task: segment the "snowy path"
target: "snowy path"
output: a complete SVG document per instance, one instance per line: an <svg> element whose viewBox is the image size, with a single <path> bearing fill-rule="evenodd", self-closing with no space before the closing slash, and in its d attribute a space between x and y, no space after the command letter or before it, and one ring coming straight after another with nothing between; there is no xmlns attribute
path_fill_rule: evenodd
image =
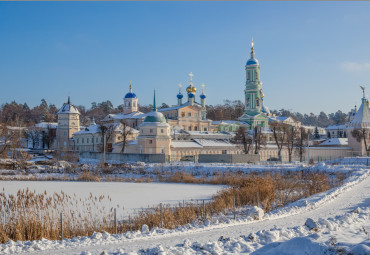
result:
<svg viewBox="0 0 370 255"><path fill-rule="evenodd" d="M152 248L160 244L164 247L174 247L179 244L183 244L186 239L192 242L201 242L199 243L215 242L222 236L226 237L237 238L242 235L247 236L260 230L271 229L275 227L282 228L300 226L304 225L307 218L311 218L315 220L322 218L326 219L349 212L358 207L370 207L370 179L368 171L364 176L362 181L353 185L343 192L334 193L329 201L317 206L316 204L313 209L293 210L283 216L257 221L249 222L240 222L225 224L212 225L208 227L191 229L191 230L176 231L171 233L154 233L153 236L138 236L130 240L124 237L113 236L107 237L105 241L101 237L96 239L92 238L84 238L75 242L68 242L68 244L53 245L44 251L44 247L40 249L36 246L34 250L27 250L27 254L86 254L101 254L104 250L111 254L123 254L127 252L133 251L137 252L141 249ZM314 201L328 193L324 193L311 197Z"/></svg>

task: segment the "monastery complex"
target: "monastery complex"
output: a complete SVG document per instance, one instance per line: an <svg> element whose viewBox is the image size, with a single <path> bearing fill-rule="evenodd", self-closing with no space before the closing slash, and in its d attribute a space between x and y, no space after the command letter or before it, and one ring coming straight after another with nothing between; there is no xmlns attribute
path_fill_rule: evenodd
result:
<svg viewBox="0 0 370 255"><path fill-rule="evenodd" d="M271 130L271 124L276 123L283 123L291 126L302 127L313 133L313 127L303 127L301 123L288 116L280 117L273 115L265 105L260 72L260 64L255 55L253 40L250 56L246 63L245 70L244 102L245 106L244 113L236 120L230 120L214 121L207 118L205 86L201 84L201 93L197 97L197 89L193 82L193 74L189 73L190 81L183 94L180 83L177 96L177 104L167 108L158 109L156 105L155 91L153 95L153 108L151 112L145 113L140 112L138 106L138 97L135 93L131 84L127 93L124 97L124 107L121 113L108 115L97 124L93 118L89 127L81 127L79 118L80 114L77 108L71 103L70 99L58 110L58 121L55 125L56 131L56 137L52 147L62 152L128 154L157 154L165 155L167 161L193 160L197 161L200 155L239 154L244 154L241 146L231 142L238 128L243 126L248 134L254 133L257 127L265 135L267 142L259 151L259 160L266 161L276 158L278 151ZM358 128L369 128L370 120L369 104L363 93L361 106L354 112L347 124L328 128L319 132L328 138L320 143L311 142L307 157L315 159L315 157L332 158L367 154L364 145L351 136L351 130ZM287 161L287 152L282 150L282 159Z"/></svg>

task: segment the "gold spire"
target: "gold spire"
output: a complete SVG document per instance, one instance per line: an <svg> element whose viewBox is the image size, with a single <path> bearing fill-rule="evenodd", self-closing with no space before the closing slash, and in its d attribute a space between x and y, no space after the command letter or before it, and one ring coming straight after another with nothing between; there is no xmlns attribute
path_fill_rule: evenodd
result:
<svg viewBox="0 0 370 255"><path fill-rule="evenodd" d="M130 91L132 94L132 84L130 79Z"/></svg>
<svg viewBox="0 0 370 255"><path fill-rule="evenodd" d="M178 84L179 90L180 95L181 94L181 90L182 84L180 83Z"/></svg>
<svg viewBox="0 0 370 255"><path fill-rule="evenodd" d="M204 85L204 83L200 86L202 86L202 94L204 94L205 83Z"/></svg>

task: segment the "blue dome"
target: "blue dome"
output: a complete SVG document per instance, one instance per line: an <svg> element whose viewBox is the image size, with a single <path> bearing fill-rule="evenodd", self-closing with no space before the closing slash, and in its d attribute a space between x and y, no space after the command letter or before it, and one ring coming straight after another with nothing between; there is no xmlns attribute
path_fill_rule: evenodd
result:
<svg viewBox="0 0 370 255"><path fill-rule="evenodd" d="M258 65L259 63L257 59L253 58L252 58L248 60L246 64L247 66L250 65Z"/></svg>
<svg viewBox="0 0 370 255"><path fill-rule="evenodd" d="M183 94L179 94L181 93L177 94L177 98L180 99L184 98L183 97Z"/></svg>
<svg viewBox="0 0 370 255"><path fill-rule="evenodd" d="M205 94L201 94L200 97L201 99L205 99L206 97L206 95Z"/></svg>
<svg viewBox="0 0 370 255"><path fill-rule="evenodd" d="M190 98L194 98L195 96L195 94L191 92L189 93L188 94L189 99Z"/></svg>
<svg viewBox="0 0 370 255"><path fill-rule="evenodd" d="M136 98L136 94L131 92L130 92L126 94L125 97L126 98Z"/></svg>

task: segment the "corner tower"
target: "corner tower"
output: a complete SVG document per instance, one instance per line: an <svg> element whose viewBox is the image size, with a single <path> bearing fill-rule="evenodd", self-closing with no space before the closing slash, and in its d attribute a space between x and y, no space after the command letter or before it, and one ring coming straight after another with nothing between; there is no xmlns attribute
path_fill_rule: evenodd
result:
<svg viewBox="0 0 370 255"><path fill-rule="evenodd" d="M80 123L79 116L80 114L78 110L75 106L71 104L70 97L68 97L67 103L64 103L57 113L58 117L58 124L56 136L56 141L57 149L64 151L73 150L72 134L80 131Z"/></svg>
<svg viewBox="0 0 370 255"><path fill-rule="evenodd" d="M255 57L254 46L253 40L252 38L251 49L251 55L250 59L246 63L245 67L246 73L246 80L244 94L245 92L245 105L244 114L238 120L246 122L249 124L251 129L256 126L267 127L268 123L268 118L263 112L263 104L262 100L263 96L262 89L262 83L260 80L260 66L258 61Z"/></svg>

